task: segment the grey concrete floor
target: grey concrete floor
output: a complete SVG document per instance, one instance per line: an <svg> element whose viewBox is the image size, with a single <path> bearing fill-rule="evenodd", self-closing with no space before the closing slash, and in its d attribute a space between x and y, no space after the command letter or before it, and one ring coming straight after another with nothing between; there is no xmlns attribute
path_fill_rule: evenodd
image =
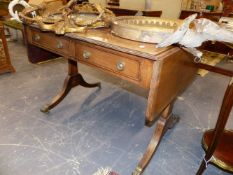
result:
<svg viewBox="0 0 233 175"><path fill-rule="evenodd" d="M28 62L25 49L21 40L17 42L9 42L10 56L17 73L0 75L0 175L91 175L101 168L109 167L121 175L129 175L136 166L142 155L149 141L154 128L148 128L144 126L144 116L146 104L145 96L147 92L129 83L100 72L95 69L80 65L80 71L88 82L94 82L101 81L102 85L101 91L96 88L90 89L79 87L74 88L61 104L59 105L47 115L40 112L40 107L50 100L61 88L67 71L66 60L61 59L51 62L38 65L34 65ZM203 78L198 76L192 84L177 100L174 107L174 113L180 116L180 121L173 129L168 131L163 139L157 152L143 175L194 175L204 155L201 145L202 134L207 129L214 127L224 92L229 79L223 76L210 73ZM224 175L229 174L209 165L205 175ZM233 70L233 64L224 62L220 64ZM232 113L227 127L232 129L233 125Z"/></svg>

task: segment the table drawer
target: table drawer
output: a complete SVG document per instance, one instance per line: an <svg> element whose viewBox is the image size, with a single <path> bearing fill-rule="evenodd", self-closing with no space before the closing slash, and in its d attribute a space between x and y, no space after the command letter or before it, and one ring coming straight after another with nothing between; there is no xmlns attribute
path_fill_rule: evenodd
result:
<svg viewBox="0 0 233 175"><path fill-rule="evenodd" d="M135 81L141 81L141 68L142 62L141 60L129 57L130 56L126 57L124 54L118 54L114 53L114 51L100 47L96 46L97 47L92 47L87 44L83 43L77 43L76 46L76 58L81 62L100 68L104 70L115 74L119 76L123 76Z"/></svg>
<svg viewBox="0 0 233 175"><path fill-rule="evenodd" d="M30 35L31 38L30 39L32 43L33 44L44 48L52 51L60 55L65 56L74 56L75 54L75 44L70 40L66 39L62 36L59 36L52 33L45 33L35 30L31 30Z"/></svg>

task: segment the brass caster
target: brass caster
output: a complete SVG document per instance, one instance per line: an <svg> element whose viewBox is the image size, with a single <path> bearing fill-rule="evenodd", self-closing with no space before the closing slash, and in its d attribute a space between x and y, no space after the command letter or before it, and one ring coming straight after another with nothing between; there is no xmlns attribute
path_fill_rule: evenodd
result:
<svg viewBox="0 0 233 175"><path fill-rule="evenodd" d="M142 168L141 168L138 166L137 166L132 174L133 175L142 175Z"/></svg>
<svg viewBox="0 0 233 175"><path fill-rule="evenodd" d="M47 106L45 106L41 108L40 111L47 114L49 113L49 107Z"/></svg>

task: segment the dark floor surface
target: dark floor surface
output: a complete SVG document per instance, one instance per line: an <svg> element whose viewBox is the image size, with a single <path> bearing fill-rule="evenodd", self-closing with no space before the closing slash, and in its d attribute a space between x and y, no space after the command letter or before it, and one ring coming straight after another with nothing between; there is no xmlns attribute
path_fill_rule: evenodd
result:
<svg viewBox="0 0 233 175"><path fill-rule="evenodd" d="M66 73L66 60L61 59L51 62L38 65L34 65L28 62L25 49L21 41L9 43L10 54L16 73L0 75L0 175L91 175L100 168L110 167L121 175L130 175L140 159L149 141L154 128L148 128L144 126L144 117L146 102L145 96L147 92L128 83L86 66L80 65L80 71L88 82L94 82L101 81L102 85L101 91L96 88L90 89L79 87L74 88L64 101L47 115L40 112L40 107L50 100L61 89ZM202 134L207 129L214 127L223 95L229 79L223 76L210 73L203 78L198 76L192 84L177 100L174 107L174 113L180 116L180 122L171 130L167 132L157 152L143 175L194 175L204 155L201 145ZM205 175L223 175L227 174L211 165L209 165ZM233 64L224 62L220 64L233 70ZM232 113L227 128L233 128Z"/></svg>

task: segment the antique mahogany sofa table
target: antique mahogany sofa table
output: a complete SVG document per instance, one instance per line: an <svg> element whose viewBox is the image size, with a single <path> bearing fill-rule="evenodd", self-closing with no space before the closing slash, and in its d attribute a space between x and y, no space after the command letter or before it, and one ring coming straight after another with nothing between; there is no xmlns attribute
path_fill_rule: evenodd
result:
<svg viewBox="0 0 233 175"><path fill-rule="evenodd" d="M159 144L163 136L167 129L172 127L177 121L177 118L172 113L173 104L177 96L185 90L195 77L197 69L193 61L193 57L178 47L170 47L157 49L154 44L141 43L120 38L115 36L107 29L103 29L89 30L85 33L72 33L61 36L56 35L51 32L42 32L35 26L24 25L25 36L27 44L29 60L34 63L43 60L42 57L47 59L57 57L57 54L67 58L68 62L68 71L62 91L47 105L40 110L43 112L47 112L60 103L73 87L80 85L84 87L100 87L100 83L90 84L86 82L78 71L78 63L82 63L97 68L113 75L129 81L139 86L149 90L145 118L145 124L150 127L157 121L155 129L149 144L143 156L133 174L138 175L142 173L148 164Z"/></svg>

